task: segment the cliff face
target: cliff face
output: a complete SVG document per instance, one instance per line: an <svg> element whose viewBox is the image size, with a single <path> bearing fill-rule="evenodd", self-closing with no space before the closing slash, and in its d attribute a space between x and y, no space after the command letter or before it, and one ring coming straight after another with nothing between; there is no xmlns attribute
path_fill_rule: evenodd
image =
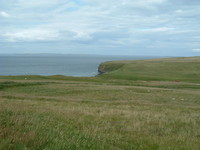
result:
<svg viewBox="0 0 200 150"><path fill-rule="evenodd" d="M100 64L98 68L98 73L101 74L106 73L105 66L106 65Z"/></svg>
<svg viewBox="0 0 200 150"><path fill-rule="evenodd" d="M106 62L99 65L98 70L99 74L101 74L113 71L120 69L124 64L124 63L114 61L112 62Z"/></svg>

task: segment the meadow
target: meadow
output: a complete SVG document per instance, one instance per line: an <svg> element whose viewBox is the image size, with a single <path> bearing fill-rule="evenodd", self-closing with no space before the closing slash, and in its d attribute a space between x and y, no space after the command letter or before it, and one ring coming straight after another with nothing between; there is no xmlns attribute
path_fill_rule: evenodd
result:
<svg viewBox="0 0 200 150"><path fill-rule="evenodd" d="M103 73L95 77L70 77L58 75L52 76L0 76L0 149L3 150L200 150L200 57L191 57L189 58L170 58L147 60L121 61L115 61L102 63L99 67L99 71Z"/></svg>

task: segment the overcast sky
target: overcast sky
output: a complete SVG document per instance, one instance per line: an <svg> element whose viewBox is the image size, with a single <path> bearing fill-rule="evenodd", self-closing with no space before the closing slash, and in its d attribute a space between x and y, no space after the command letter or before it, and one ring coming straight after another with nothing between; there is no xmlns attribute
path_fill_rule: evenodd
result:
<svg viewBox="0 0 200 150"><path fill-rule="evenodd" d="M200 0L0 0L0 53L56 53L79 54L134 55L148 55L171 56L191 56L200 55Z"/></svg>

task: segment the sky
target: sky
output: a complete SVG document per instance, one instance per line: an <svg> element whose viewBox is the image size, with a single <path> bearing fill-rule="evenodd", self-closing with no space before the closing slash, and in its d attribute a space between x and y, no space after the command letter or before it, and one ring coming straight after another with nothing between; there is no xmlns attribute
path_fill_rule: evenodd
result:
<svg viewBox="0 0 200 150"><path fill-rule="evenodd" d="M169 56L200 56L200 0L0 0L0 54L47 53L76 54L92 54L115 55Z"/></svg>

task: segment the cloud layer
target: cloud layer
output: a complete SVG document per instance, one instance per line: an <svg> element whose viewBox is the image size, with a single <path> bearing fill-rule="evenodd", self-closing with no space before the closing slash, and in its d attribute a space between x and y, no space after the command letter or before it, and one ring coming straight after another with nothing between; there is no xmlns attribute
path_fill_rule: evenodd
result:
<svg viewBox="0 0 200 150"><path fill-rule="evenodd" d="M16 53L29 52L27 53L42 52L69 53L87 53L114 54L151 55L195 55L194 50L200 48L200 0L183 0L179 1L167 0L108 0L37 0L0 0L0 44L1 48L0 53Z"/></svg>
<svg viewBox="0 0 200 150"><path fill-rule="evenodd" d="M1 11L0 14L0 16L5 18L9 18L11 16L9 14L3 11Z"/></svg>

